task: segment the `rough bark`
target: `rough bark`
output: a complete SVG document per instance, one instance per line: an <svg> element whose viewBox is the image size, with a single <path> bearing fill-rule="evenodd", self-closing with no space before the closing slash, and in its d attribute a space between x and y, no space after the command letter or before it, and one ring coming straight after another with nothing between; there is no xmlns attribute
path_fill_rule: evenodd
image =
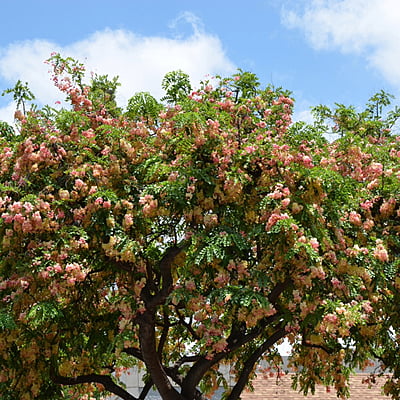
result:
<svg viewBox="0 0 400 400"><path fill-rule="evenodd" d="M155 330L156 321L155 320L156 307L163 304L171 291L173 282L171 272L175 257L183 250L177 247L171 247L166 252L159 265L161 278L162 278L160 291L152 295L147 285L143 288L142 295L146 309L140 318L138 318L139 328L139 333L140 351L149 373L163 400L182 400L182 397L172 385L163 367L157 347L156 343ZM149 281L153 278L148 277Z"/></svg>
<svg viewBox="0 0 400 400"><path fill-rule="evenodd" d="M159 357L156 346L155 332L154 328L155 324L154 316L147 310L139 322L139 340L144 361L153 381L157 388L163 400L182 400L182 398L173 386L164 370Z"/></svg>

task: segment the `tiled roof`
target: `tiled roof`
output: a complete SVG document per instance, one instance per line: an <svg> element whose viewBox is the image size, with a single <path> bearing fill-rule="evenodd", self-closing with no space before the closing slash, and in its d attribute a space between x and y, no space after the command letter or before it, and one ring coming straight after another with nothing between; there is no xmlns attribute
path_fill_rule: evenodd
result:
<svg viewBox="0 0 400 400"><path fill-rule="evenodd" d="M254 392L244 390L241 396L241 400L339 400L333 387L330 392L323 386L317 386L314 396L310 393L306 396L291 388L293 373L283 374L278 381L275 375L271 377L266 371L265 364L257 373L257 377L253 381ZM376 382L370 386L362 382L369 378L372 372L376 371L376 365L372 365L363 372L357 371L350 379L350 400L387 400L390 398L384 395L381 388L385 381L385 378L376 378ZM122 379L130 393L135 396L139 396L143 383L143 372L132 369L129 374L124 374ZM228 384L232 386L234 385L233 377L229 376L229 366L223 366L221 370L228 380ZM151 390L148 399L153 400L161 399L156 390ZM222 392L222 387L211 398L216 400L221 398ZM284 356L284 364L286 367L288 360ZM112 397L108 400L116 400L116 397Z"/></svg>
<svg viewBox="0 0 400 400"><path fill-rule="evenodd" d="M241 398L243 400L330 400L337 400L338 398L333 387L330 392L323 386L316 387L315 394L308 393L307 397L291 388L292 380L292 374L284 375L279 381L275 378L267 377L260 374L253 382L254 392L246 391L242 393ZM369 388L368 384L362 382L371 375L364 373L358 373L350 378L350 400L388 400L387 396L383 395L381 387L385 380L377 378L376 383Z"/></svg>

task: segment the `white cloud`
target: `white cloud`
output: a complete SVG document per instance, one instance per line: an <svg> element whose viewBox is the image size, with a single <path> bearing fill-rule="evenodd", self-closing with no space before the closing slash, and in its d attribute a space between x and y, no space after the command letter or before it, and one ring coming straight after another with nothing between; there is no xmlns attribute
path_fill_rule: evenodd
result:
<svg viewBox="0 0 400 400"><path fill-rule="evenodd" d="M110 78L118 75L121 85L118 90L119 94L119 101L123 104L137 91L148 91L157 97L162 96L161 82L164 75L169 71L180 69L189 74L194 86L208 74L229 74L234 71L235 67L225 53L221 42L219 38L205 32L196 17L189 13L185 13L178 17L191 25L193 33L183 38L171 38L151 36L141 36L126 30L114 30L108 29L96 32L83 40L64 46L42 40L36 40L14 43L0 52L0 76L5 80L9 81L11 86L19 79L27 82L40 103L53 105L56 100L61 100L62 96L52 85L48 71L50 67L43 62L55 51L66 57L70 56L84 63L88 72L95 72L99 74L108 74Z"/></svg>
<svg viewBox="0 0 400 400"><path fill-rule="evenodd" d="M282 14L283 21L288 27L299 28L304 31L306 37L315 49L338 49L345 53L355 53L361 55L391 83L400 88L400 70L398 66L400 62L400 31L398 27L400 18L400 1L396 0L308 0L300 3L305 5L299 8L299 4L291 9L284 8Z"/></svg>
<svg viewBox="0 0 400 400"><path fill-rule="evenodd" d="M313 124L314 120L312 113L310 109L303 109L299 111L295 109L295 111L292 118L294 122L298 122L300 121L304 122L308 124Z"/></svg>
<svg viewBox="0 0 400 400"><path fill-rule="evenodd" d="M193 32L198 35L204 33L204 27L202 22L201 19L194 14L188 11L184 11L186 12L183 12L175 19L169 24L169 28L176 31L177 33L177 37L181 37L180 30L180 28L182 24L182 22L185 23L189 24Z"/></svg>
<svg viewBox="0 0 400 400"><path fill-rule="evenodd" d="M28 82L28 85L39 101L46 103L54 102L60 96L56 88L52 84L48 72L48 66L44 64L44 61L49 58L51 51L59 51L59 47L50 42L39 40L30 40L27 41L15 43L0 52L0 75L3 81L9 82L7 88L13 87L17 81ZM0 119L8 122L12 122L15 109L15 104L10 104L0 109Z"/></svg>
<svg viewBox="0 0 400 400"><path fill-rule="evenodd" d="M12 117L15 111L15 105L12 101L5 106L1 108L0 109L0 121L6 121L10 123L12 123Z"/></svg>

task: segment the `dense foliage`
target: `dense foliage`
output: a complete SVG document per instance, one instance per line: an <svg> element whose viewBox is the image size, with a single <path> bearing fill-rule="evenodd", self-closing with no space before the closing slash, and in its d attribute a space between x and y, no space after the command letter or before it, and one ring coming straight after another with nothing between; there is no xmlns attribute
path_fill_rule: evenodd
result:
<svg viewBox="0 0 400 400"><path fill-rule="evenodd" d="M166 105L146 93L134 94L125 111L116 105L117 80L97 75L86 85L83 66L56 54L48 61L54 72L54 83L66 96L71 106L58 111L50 107L27 107L33 96L24 85L8 90L25 109L16 111L16 131L3 123L0 128L0 394L2 399L98 398L110 392L126 400L137 399L126 391L119 378L122 372L134 366L146 370L142 400L154 384L164 399L189 400L202 398L220 386L225 386L225 399L234 400L251 381L263 359L280 374L281 358L275 347L286 337L293 347L290 365L298 373L294 385L305 393L319 383L333 386L340 396L348 395L347 379L353 368L365 367L374 358L389 373L384 391L400 399L400 264L400 138L390 132L399 114L397 109L383 115L391 97L382 92L373 97L363 112L338 104L334 109L315 107L315 124L292 123L293 100L288 92L269 86L262 90L256 76L242 70L230 78L216 78L193 92L188 78L181 70L168 74L163 82ZM228 363L236 383L230 388L217 367ZM338 138L332 142L326 139L332 131Z"/></svg>

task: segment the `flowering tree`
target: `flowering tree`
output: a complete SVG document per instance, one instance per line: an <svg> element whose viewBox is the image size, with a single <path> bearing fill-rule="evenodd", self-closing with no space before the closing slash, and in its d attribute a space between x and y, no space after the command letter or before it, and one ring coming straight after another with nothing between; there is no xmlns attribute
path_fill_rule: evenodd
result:
<svg viewBox="0 0 400 400"><path fill-rule="evenodd" d="M241 71L230 78L203 83L200 89L192 92L187 77L180 70L164 81L168 105L163 106L147 93L134 95L125 113L115 103L116 81L98 75L86 86L82 65L54 54L49 62L54 71L54 82L71 103L71 108L57 111L50 107L17 113L18 133L2 124L0 143L0 393L2 399L97 398L112 393L126 400L137 400L120 382L121 373L134 366L146 371L140 400L155 386L164 400L199 400L219 386L225 387L225 399L235 400L250 382L263 359L279 373L282 361L276 347L287 337L293 348L289 364L298 372L294 384L305 393L319 383L333 386L340 396L348 395L347 379L353 368L365 367L373 357L391 373L384 390L399 399L400 383L399 319L400 289L400 139L390 133L399 111L381 115L390 98L382 92L373 98L364 112L338 105L334 110L317 106L314 125L291 122L293 101L285 91L271 87L262 90L255 75ZM227 363L236 382L229 388L218 368ZM331 129L341 137L332 143L324 138Z"/></svg>

